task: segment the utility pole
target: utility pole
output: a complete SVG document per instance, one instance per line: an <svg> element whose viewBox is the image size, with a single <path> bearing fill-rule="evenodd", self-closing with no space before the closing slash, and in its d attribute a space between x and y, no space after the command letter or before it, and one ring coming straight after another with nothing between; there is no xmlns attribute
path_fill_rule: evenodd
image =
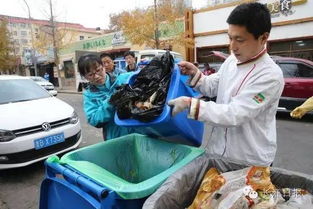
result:
<svg viewBox="0 0 313 209"><path fill-rule="evenodd" d="M27 7L28 11L28 15L30 23L31 35L31 46L32 44L31 56L32 62L34 66L35 76L39 75L38 74L37 65L37 60L35 52L34 45L33 32L31 20L32 20L29 6L26 0L23 0Z"/></svg>
<svg viewBox="0 0 313 209"><path fill-rule="evenodd" d="M52 29L53 48L54 55L54 59L57 72L58 76L58 80L59 88L62 88L61 75L59 68L58 70L59 66L58 50L56 42L56 38L55 25L53 13L52 0L49 0L50 8L50 26Z"/></svg>
<svg viewBox="0 0 313 209"><path fill-rule="evenodd" d="M154 30L155 35L156 49L159 49L160 42L159 41L159 24L157 12L157 0L154 0L154 14L155 28L155 32Z"/></svg>

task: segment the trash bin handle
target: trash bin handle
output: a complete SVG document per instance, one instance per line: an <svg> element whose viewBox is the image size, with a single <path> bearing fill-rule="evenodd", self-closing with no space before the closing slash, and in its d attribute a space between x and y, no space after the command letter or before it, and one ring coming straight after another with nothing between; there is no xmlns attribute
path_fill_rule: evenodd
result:
<svg viewBox="0 0 313 209"><path fill-rule="evenodd" d="M61 179L56 176L56 174L61 174L64 178L63 182L64 181L75 183L75 185L84 191L88 193L90 193L90 192L100 200L101 200L107 196L110 191L105 187L101 185L98 184L92 180L58 163L54 163L46 162L46 168L47 168L46 172L46 176L52 179L55 178Z"/></svg>

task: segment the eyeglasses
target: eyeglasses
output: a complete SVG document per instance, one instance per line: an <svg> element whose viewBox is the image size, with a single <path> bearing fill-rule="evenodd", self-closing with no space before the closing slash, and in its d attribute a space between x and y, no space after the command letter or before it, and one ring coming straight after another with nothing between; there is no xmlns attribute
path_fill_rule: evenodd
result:
<svg viewBox="0 0 313 209"><path fill-rule="evenodd" d="M85 77L87 80L91 80L95 78L95 75L97 75L101 76L103 74L101 74L103 70L103 66L101 65L99 65L94 72L90 72L85 75Z"/></svg>

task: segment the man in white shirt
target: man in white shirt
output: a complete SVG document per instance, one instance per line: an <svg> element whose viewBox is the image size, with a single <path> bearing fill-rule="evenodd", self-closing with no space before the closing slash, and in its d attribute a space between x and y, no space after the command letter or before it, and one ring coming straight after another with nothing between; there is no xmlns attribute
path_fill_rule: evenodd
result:
<svg viewBox="0 0 313 209"><path fill-rule="evenodd" d="M283 76L281 70L269 56L266 50L266 43L268 39L271 28L271 16L266 6L259 3L248 3L237 6L231 13L227 20L229 27L228 32L231 54L225 61L218 72L208 76L203 75L200 70L191 63L187 62L183 62L179 63L182 73L190 76L189 84L205 96L212 97L217 96L216 102L211 101L207 102L195 98L183 97L179 97L168 102L169 105L173 106L172 114L175 115L188 108L188 117L193 119L198 120L213 126L208 144L206 147L208 153L212 156L245 165L269 166L273 162L276 151L276 121L275 117L278 104L284 85Z"/></svg>

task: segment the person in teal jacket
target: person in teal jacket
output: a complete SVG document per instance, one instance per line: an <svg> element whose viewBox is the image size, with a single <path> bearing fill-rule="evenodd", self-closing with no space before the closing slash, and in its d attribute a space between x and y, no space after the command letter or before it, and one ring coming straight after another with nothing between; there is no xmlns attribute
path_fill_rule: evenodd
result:
<svg viewBox="0 0 313 209"><path fill-rule="evenodd" d="M141 132L133 128L130 128L118 126L114 123L114 117L115 109L109 102L111 95L116 91L116 87L126 83L128 79L133 73L126 73L119 75L113 79L105 70L99 57L91 54L87 54L80 57L78 64L78 68L80 75L88 80L89 84L83 93L83 106L86 117L89 124L98 128L103 128L103 133L104 139L110 139L136 132L139 133Z"/></svg>

